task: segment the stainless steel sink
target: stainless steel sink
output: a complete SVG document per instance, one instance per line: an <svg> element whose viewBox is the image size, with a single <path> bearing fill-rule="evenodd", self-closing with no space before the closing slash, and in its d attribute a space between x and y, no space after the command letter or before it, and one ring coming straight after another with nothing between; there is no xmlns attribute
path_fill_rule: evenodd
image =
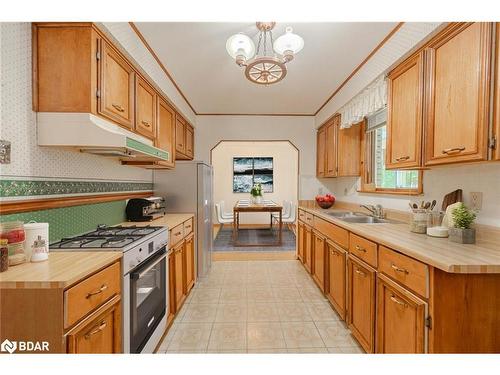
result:
<svg viewBox="0 0 500 375"><path fill-rule="evenodd" d="M388 223L399 223L397 222L392 220L376 218L371 216L352 215L350 216L339 217L339 219L346 222L355 223L365 223L369 224Z"/></svg>
<svg viewBox="0 0 500 375"><path fill-rule="evenodd" d="M330 211L326 213L328 215L337 218L341 218L347 216L353 216L354 214L353 212L343 211Z"/></svg>

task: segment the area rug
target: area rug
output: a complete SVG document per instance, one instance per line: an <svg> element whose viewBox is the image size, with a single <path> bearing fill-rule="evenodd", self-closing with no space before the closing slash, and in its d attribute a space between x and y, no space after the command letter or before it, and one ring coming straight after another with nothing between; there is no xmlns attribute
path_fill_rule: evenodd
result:
<svg viewBox="0 0 500 375"><path fill-rule="evenodd" d="M296 241L295 234L287 228L283 227L282 240L282 246L234 246L232 237L233 233L232 228L228 227L229 228L222 228L218 233L215 239L214 244L213 251L224 251L229 252L240 251L245 252L294 251L296 247ZM261 228L257 229L240 229L238 242L247 244L259 243L272 243L277 241L277 228L272 231L267 228Z"/></svg>

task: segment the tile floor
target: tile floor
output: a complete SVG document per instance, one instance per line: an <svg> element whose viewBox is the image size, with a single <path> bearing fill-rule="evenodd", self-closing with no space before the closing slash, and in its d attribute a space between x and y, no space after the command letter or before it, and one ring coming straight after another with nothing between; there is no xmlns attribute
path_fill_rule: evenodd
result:
<svg viewBox="0 0 500 375"><path fill-rule="evenodd" d="M321 293L298 260L294 261L223 261L213 262L210 274L203 280L197 282L171 327L159 349L158 353L364 353L346 327Z"/></svg>

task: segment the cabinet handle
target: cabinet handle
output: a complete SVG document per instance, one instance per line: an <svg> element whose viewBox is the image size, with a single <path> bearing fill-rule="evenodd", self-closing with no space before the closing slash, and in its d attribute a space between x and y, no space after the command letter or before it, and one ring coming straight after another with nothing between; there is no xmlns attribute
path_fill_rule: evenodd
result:
<svg viewBox="0 0 500 375"><path fill-rule="evenodd" d="M176 232L174 235L174 236L178 236L182 234L182 232L178 231L180 232Z"/></svg>
<svg viewBox="0 0 500 375"><path fill-rule="evenodd" d="M442 153L445 154L450 154L459 153L465 150L465 147L463 146L461 147L450 148L442 150Z"/></svg>
<svg viewBox="0 0 500 375"><path fill-rule="evenodd" d="M142 124L147 127L151 127L151 124L149 122L145 121L141 121Z"/></svg>
<svg viewBox="0 0 500 375"><path fill-rule="evenodd" d="M409 274L409 271L405 270L407 269L397 267L396 265L392 264L391 263L391 268L396 271L399 272L406 274Z"/></svg>
<svg viewBox="0 0 500 375"><path fill-rule="evenodd" d="M107 325L106 321L101 321L101 323L92 331L88 333L84 336L86 340L90 339L91 337L92 336L100 332L105 329Z"/></svg>
<svg viewBox="0 0 500 375"><path fill-rule="evenodd" d="M359 251L366 253L366 249L363 248L358 245L356 245L355 248L358 252Z"/></svg>
<svg viewBox="0 0 500 375"><path fill-rule="evenodd" d="M408 160L410 157L411 156L401 156L403 157L399 157L395 159L397 162L404 161Z"/></svg>
<svg viewBox="0 0 500 375"><path fill-rule="evenodd" d="M404 302L397 298L393 295L391 295L390 300L406 308L409 306Z"/></svg>
<svg viewBox="0 0 500 375"><path fill-rule="evenodd" d="M109 287L105 284L103 284L100 288L99 290L93 292L89 292L86 297L86 299L88 299L93 296L101 293L107 289Z"/></svg>
<svg viewBox="0 0 500 375"><path fill-rule="evenodd" d="M122 106L114 103L111 105L120 112L124 112L125 110Z"/></svg>
<svg viewBox="0 0 500 375"><path fill-rule="evenodd" d="M366 277L366 273L362 272L360 269L356 269L355 272L363 277Z"/></svg>

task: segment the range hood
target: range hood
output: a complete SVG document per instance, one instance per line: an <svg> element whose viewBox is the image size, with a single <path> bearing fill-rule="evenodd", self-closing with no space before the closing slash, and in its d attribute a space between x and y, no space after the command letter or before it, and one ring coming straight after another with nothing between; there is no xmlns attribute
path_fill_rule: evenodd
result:
<svg viewBox="0 0 500 375"><path fill-rule="evenodd" d="M98 155L118 158L124 161L171 161L169 153L153 146L152 141L124 129L115 124L89 113L60 113L38 112L37 117L38 146L62 147L79 150L79 151Z"/></svg>

